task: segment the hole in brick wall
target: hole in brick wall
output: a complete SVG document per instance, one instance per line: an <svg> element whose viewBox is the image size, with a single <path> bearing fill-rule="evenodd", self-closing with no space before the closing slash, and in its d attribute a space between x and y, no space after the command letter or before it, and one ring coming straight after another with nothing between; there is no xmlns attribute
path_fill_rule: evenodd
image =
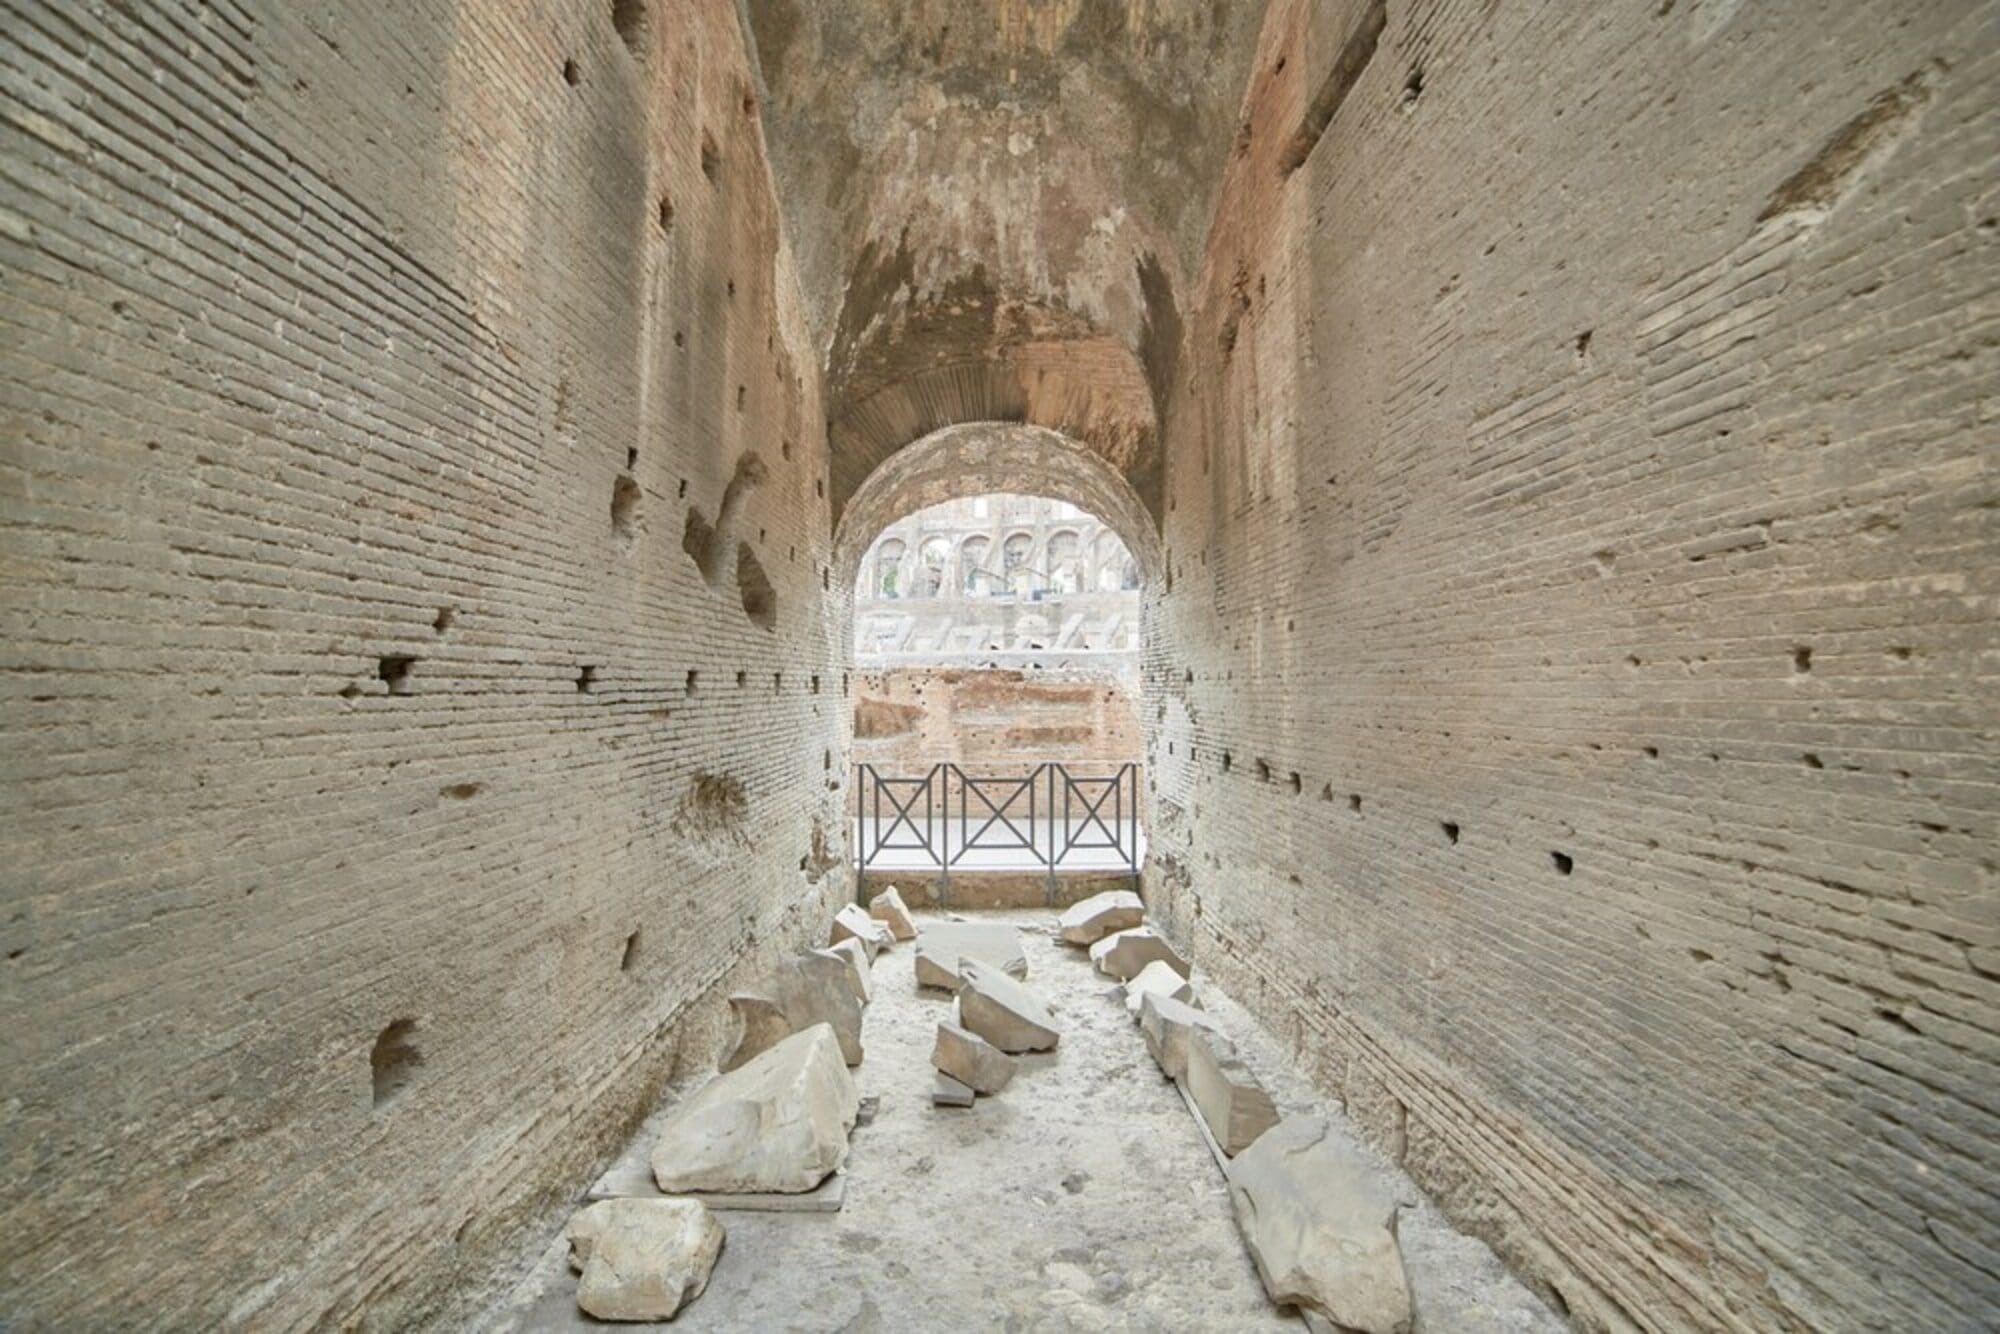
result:
<svg viewBox="0 0 2000 1334"><path fill-rule="evenodd" d="M792 456L792 444L788 439L781 441L781 458L786 461L790 460Z"/></svg>
<svg viewBox="0 0 2000 1334"><path fill-rule="evenodd" d="M659 199L657 205L657 225L662 233L670 233L675 217L675 210L670 197L663 194Z"/></svg>
<svg viewBox="0 0 2000 1334"><path fill-rule="evenodd" d="M736 294L736 283L733 276L726 281L725 288L725 293L728 298L733 299Z"/></svg>
<svg viewBox="0 0 2000 1334"><path fill-rule="evenodd" d="M1412 109L1423 93L1425 86L1424 74L1421 66L1412 66L1403 88L1402 103L1405 110Z"/></svg>
<svg viewBox="0 0 2000 1334"><path fill-rule="evenodd" d="M1631 669L1637 669L1642 666L1642 661L1637 655L1627 655L1624 661L1626 666Z"/></svg>
<svg viewBox="0 0 2000 1334"><path fill-rule="evenodd" d="M575 682L575 689L580 693L588 693L593 690L596 680L597 667L593 665L583 665L579 669Z"/></svg>
<svg viewBox="0 0 2000 1334"><path fill-rule="evenodd" d="M641 931L636 929L625 938L621 954L619 968L622 973L631 971L638 955L641 937Z"/></svg>
<svg viewBox="0 0 2000 1334"><path fill-rule="evenodd" d="M777 623L777 594L751 547L745 543L738 546L737 576L742 607L751 621L767 631L774 631Z"/></svg>
<svg viewBox="0 0 2000 1334"><path fill-rule="evenodd" d="M824 499L825 494L825 483L823 478L817 478L815 481L816 498Z"/></svg>
<svg viewBox="0 0 2000 1334"><path fill-rule="evenodd" d="M483 784L478 782L468 782L450 785L440 789L440 795L446 798L454 800L468 800L477 795L483 790Z"/></svg>
<svg viewBox="0 0 2000 1334"><path fill-rule="evenodd" d="M1657 760L1660 756L1660 749L1656 746L1649 745L1642 748L1642 752L1648 759Z"/></svg>
<svg viewBox="0 0 2000 1334"><path fill-rule="evenodd" d="M685 347L686 336L684 330L676 330L673 336L673 340L674 346L678 349Z"/></svg>
<svg viewBox="0 0 2000 1334"><path fill-rule="evenodd" d="M1460 837L1460 826L1455 822L1441 822L1441 829L1449 843L1456 845Z"/></svg>
<svg viewBox="0 0 2000 1334"><path fill-rule="evenodd" d="M643 56L647 32L647 8L644 0L613 0L611 14L613 26L624 45L635 56Z"/></svg>
<svg viewBox="0 0 2000 1334"><path fill-rule="evenodd" d="M691 670L686 673L685 684L685 693L692 694L698 692L699 674L697 670Z"/></svg>
<svg viewBox="0 0 2000 1334"><path fill-rule="evenodd" d="M823 771L830 771L832 758L830 750L823 750Z"/></svg>
<svg viewBox="0 0 2000 1334"><path fill-rule="evenodd" d="M637 447L628 447L626 454L626 466L628 471L636 468L639 455L639 451Z"/></svg>
<svg viewBox="0 0 2000 1334"><path fill-rule="evenodd" d="M701 169L706 177L712 182L717 181L720 164L720 153L712 134L704 130L701 141L700 154ZM733 281L730 286L733 292Z"/></svg>
<svg viewBox="0 0 2000 1334"><path fill-rule="evenodd" d="M1901 1013L1879 1006L1875 1011L1877 1017L1887 1023L1909 1034L1921 1036L1922 1030L1912 1023Z"/></svg>
<svg viewBox="0 0 2000 1334"><path fill-rule="evenodd" d="M612 525L615 535L628 540L634 536L637 530L637 520L642 492L636 480L628 475L620 475L614 483L610 509Z"/></svg>
<svg viewBox="0 0 2000 1334"><path fill-rule="evenodd" d="M1228 772L1232 769L1233 763L1233 757L1229 752L1225 751L1221 756L1221 768L1223 772Z"/></svg>
<svg viewBox="0 0 2000 1334"><path fill-rule="evenodd" d="M821 574L823 592L830 591L830 570L826 567L822 567Z"/></svg>
<svg viewBox="0 0 2000 1334"><path fill-rule="evenodd" d="M1815 753L1806 753L1801 756L1802 762L1807 768L1817 770L1824 769L1824 764L1820 756Z"/></svg>
<svg viewBox="0 0 2000 1334"><path fill-rule="evenodd" d="M378 662L378 675L386 684L391 695L405 695L413 692L413 673L417 658L410 656L391 655L381 657Z"/></svg>
<svg viewBox="0 0 2000 1334"><path fill-rule="evenodd" d="M1912 658L1914 650L1909 646L1894 646L1889 649L1889 656L1900 662L1907 662Z"/></svg>
<svg viewBox="0 0 2000 1334"><path fill-rule="evenodd" d="M1302 790L1302 776L1297 772L1292 772L1289 779L1290 787L1294 796L1301 794Z"/></svg>
<svg viewBox="0 0 2000 1334"><path fill-rule="evenodd" d="M424 1060L413 1040L416 1024L414 1018L399 1018L388 1025L378 1035L371 1050L372 1093L373 1107L378 1111L387 1108L406 1090Z"/></svg>
<svg viewBox="0 0 2000 1334"><path fill-rule="evenodd" d="M1586 360L1588 355L1594 332L1593 330L1585 330L1576 336L1573 344L1575 357L1579 361Z"/></svg>
<svg viewBox="0 0 2000 1334"><path fill-rule="evenodd" d="M774 694L782 690L783 678L782 672L773 673L773 681L772 686Z"/></svg>
<svg viewBox="0 0 2000 1334"><path fill-rule="evenodd" d="M821 688L821 679L819 674L812 674L810 678L810 692L815 695L819 695Z"/></svg>
<svg viewBox="0 0 2000 1334"><path fill-rule="evenodd" d="M1574 865L1573 859L1570 855L1560 851L1550 851L1550 858L1553 866L1558 873L1566 876L1572 873Z"/></svg>
<svg viewBox="0 0 2000 1334"><path fill-rule="evenodd" d="M1813 649L1808 646L1795 647L1792 653L1792 665L1794 673L1799 674L1811 673L1812 667Z"/></svg>
<svg viewBox="0 0 2000 1334"><path fill-rule="evenodd" d="M435 633L442 634L450 628L455 619L455 609L447 606L439 609L432 623Z"/></svg>
<svg viewBox="0 0 2000 1334"><path fill-rule="evenodd" d="M1271 768L1267 761L1260 758L1255 761L1257 775L1260 781L1269 782L1271 778Z"/></svg>
<svg viewBox="0 0 2000 1334"><path fill-rule="evenodd" d="M562 68L562 76L566 84L574 87L580 83L580 68L573 58L564 60Z"/></svg>
<svg viewBox="0 0 2000 1334"><path fill-rule="evenodd" d="M1695 962L1703 964L1711 962L1714 957L1712 953L1699 948L1689 947L1687 952Z"/></svg>
<svg viewBox="0 0 2000 1334"><path fill-rule="evenodd" d="M737 688L743 688L747 683L747 671L741 670L736 672L735 681Z"/></svg>
<svg viewBox="0 0 2000 1334"><path fill-rule="evenodd" d="M736 408L739 413L744 411L747 403L747 386L743 385L739 385L736 398Z"/></svg>
<svg viewBox="0 0 2000 1334"><path fill-rule="evenodd" d="M1349 793L1347 801L1351 812L1357 814L1361 813L1363 806L1363 798L1358 794Z"/></svg>

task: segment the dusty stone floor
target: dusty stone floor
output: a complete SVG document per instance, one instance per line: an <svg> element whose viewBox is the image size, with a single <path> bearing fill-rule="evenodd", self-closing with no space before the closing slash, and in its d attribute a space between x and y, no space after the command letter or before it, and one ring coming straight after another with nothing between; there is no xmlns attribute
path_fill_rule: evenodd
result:
<svg viewBox="0 0 2000 1334"><path fill-rule="evenodd" d="M974 913L1021 926L1033 986L1065 1026L1057 1052L1026 1058L1008 1089L967 1109L932 1108L930 1053L935 1024L950 1014L950 999L915 988L912 943L880 954L864 1028L865 1062L854 1071L862 1095L879 1098L878 1115L852 1139L845 1207L835 1214L722 1212L728 1240L705 1293L671 1324L686 1331L1104 1330L1298 1330L1304 1323L1268 1302L1236 1229L1224 1182L1175 1086L1160 1076L1134 1023L1084 956L1053 939L1053 913ZM1408 1202L1399 1230L1422 1332L1560 1330L1565 1325L1509 1274L1483 1244L1455 1232L1400 1173L1388 1169ZM482 1329L556 1331L602 1328L574 1308L575 1282L558 1236ZM1196 989L1284 1111L1327 1110L1285 1061L1276 1042L1197 971ZM661 1118L655 1116L613 1170L639 1169ZM1330 1112L1336 1133L1349 1133L1337 1109Z"/></svg>

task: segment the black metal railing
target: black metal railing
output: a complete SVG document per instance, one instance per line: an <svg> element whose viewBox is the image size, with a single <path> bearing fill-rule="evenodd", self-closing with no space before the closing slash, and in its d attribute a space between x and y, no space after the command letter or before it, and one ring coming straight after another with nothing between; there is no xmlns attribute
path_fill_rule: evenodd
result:
<svg viewBox="0 0 2000 1334"><path fill-rule="evenodd" d="M856 768L856 866L862 870L889 868L941 873L948 885L952 870L1041 868L1052 882L1061 870L1125 870L1137 874L1142 857L1138 764L1125 763L1108 775L1078 775L1061 763L1043 763L1022 776L981 777L949 762L934 765L922 777L892 777L865 763Z"/></svg>

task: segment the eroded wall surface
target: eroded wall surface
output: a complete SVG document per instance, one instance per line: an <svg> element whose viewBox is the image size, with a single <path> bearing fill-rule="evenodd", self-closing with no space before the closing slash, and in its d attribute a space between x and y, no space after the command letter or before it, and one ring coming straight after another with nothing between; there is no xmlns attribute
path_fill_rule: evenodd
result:
<svg viewBox="0 0 2000 1334"><path fill-rule="evenodd" d="M1046 763L1064 763L1078 776L1107 776L1142 757L1135 681L1117 669L1081 667L1056 673L999 669L899 667L866 672L854 677L853 750L855 762L873 765L884 777L917 777L941 762L957 763L975 778L1021 776Z"/></svg>
<svg viewBox="0 0 2000 1334"><path fill-rule="evenodd" d="M1148 767L1157 779L1150 894L1228 987L1254 1002L1417 1179L1590 1328L1965 1329L1996 1305L1996 736L1994 494L2000 49L1992 6L1759 4L1487 5L1273 4L1182 358L1191 373L1168 412L1167 587L1147 668Z"/></svg>
<svg viewBox="0 0 2000 1334"><path fill-rule="evenodd" d="M734 963L793 937L845 888L833 864L846 710L822 604L829 531L818 370L778 223L739 22L730 5L366 2L333 6L8 4L0 29L4 148L0 635L5 1175L0 1305L26 1328L402 1327L451 1314L548 1205L571 1198L676 1064L705 1056L696 1015Z"/></svg>

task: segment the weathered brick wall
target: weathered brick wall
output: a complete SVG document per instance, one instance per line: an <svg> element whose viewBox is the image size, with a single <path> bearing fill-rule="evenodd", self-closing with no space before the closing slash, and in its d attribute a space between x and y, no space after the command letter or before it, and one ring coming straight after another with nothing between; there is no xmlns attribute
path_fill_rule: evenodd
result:
<svg viewBox="0 0 2000 1334"><path fill-rule="evenodd" d="M447 1314L550 1203L571 1197L677 1061L703 1057L705 1003L730 967L797 935L844 886L824 860L838 829L845 707L822 601L828 525L819 379L778 228L737 17L726 3L13 4L0 21L1 186L0 691L5 1193L0 1203L0 1322L47 1328L400 1327Z"/></svg>
<svg viewBox="0 0 2000 1334"><path fill-rule="evenodd" d="M1813 4L1389 4L1371 50L1367 3L1273 4L1224 194L1168 426L1170 574L1147 663L1148 766L1159 782L1150 891L1207 965L1257 1004L1414 1175L1592 1328L1969 1329L2000 1301L1995 1116L1996 578L1994 499L2000 45L1989 4Z"/></svg>
<svg viewBox="0 0 2000 1334"><path fill-rule="evenodd" d="M977 776L1015 776L1048 762L1066 763L1080 775L1106 775L1141 758L1141 735L1135 695L1136 681L1115 670L1080 668L1064 672L908 667L861 673L854 678L853 758L875 766L886 776L921 776L932 764L949 761Z"/></svg>

